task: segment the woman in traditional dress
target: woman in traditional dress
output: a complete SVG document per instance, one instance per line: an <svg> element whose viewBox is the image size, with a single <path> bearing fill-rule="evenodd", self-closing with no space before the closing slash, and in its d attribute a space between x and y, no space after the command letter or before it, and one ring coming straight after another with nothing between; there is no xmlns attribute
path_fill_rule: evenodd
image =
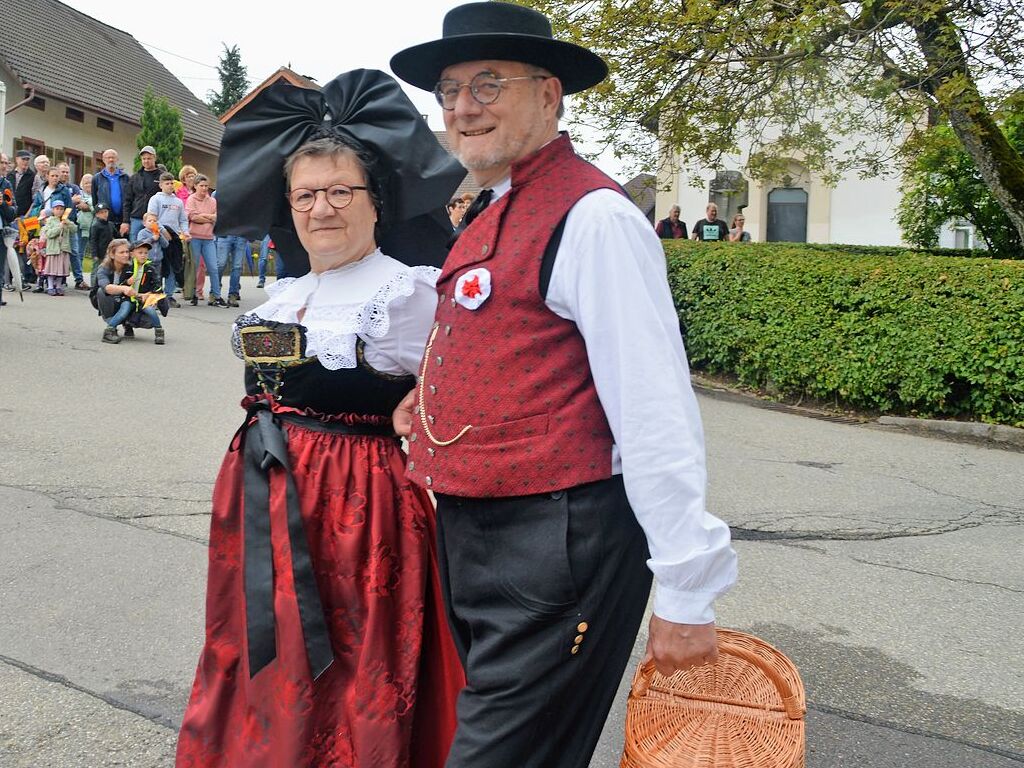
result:
<svg viewBox="0 0 1024 768"><path fill-rule="evenodd" d="M205 642L178 743L176 766L426 768L442 767L455 726L454 701L464 679L443 615L436 564L434 511L428 496L404 478L405 458L390 422L393 409L411 388L434 317L436 268L403 264L378 249L378 235L423 213L440 210L463 174L392 79L380 72L358 71L340 76L319 92L279 83L262 92L228 123L220 157L218 234L273 233L293 275L310 266L303 277L279 280L269 288L269 301L237 319L233 337L234 352L244 359L247 415L225 458L214 490Z"/></svg>

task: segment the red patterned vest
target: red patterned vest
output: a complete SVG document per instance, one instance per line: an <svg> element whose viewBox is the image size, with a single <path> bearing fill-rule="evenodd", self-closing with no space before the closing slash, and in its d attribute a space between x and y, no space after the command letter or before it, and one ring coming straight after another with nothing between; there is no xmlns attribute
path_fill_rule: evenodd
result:
<svg viewBox="0 0 1024 768"><path fill-rule="evenodd" d="M511 168L511 190L483 211L463 233L448 256L437 284L439 300L434 326L421 368L418 403L410 441L408 475L416 482L438 492L465 497L504 497L553 491L607 478L611 475L612 436L592 380L585 345L575 323L560 318L545 305L538 288L543 253L557 226L576 202L590 191L606 188L622 191L610 178L576 155L567 136L563 135ZM491 295L474 310L454 300L458 279L470 270L483 268L490 274Z"/></svg>

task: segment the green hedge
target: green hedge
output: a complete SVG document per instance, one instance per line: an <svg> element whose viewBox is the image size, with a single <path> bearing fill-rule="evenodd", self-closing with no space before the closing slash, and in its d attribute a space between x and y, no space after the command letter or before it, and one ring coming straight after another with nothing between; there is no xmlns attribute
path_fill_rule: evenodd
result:
<svg viewBox="0 0 1024 768"><path fill-rule="evenodd" d="M789 396L806 396L887 413L961 417L1024 427L1024 262L972 259L904 252L897 255L851 255L845 247L768 243L764 244L666 242L669 277L693 368L735 375L743 384Z"/></svg>

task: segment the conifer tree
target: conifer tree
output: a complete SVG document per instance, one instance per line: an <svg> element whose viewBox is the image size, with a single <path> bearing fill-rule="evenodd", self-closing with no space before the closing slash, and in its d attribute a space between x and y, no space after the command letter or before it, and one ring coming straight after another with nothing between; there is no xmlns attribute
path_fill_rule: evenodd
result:
<svg viewBox="0 0 1024 768"><path fill-rule="evenodd" d="M166 98L156 96L151 87L146 90L143 102L143 109L141 117L141 129L137 137L138 150L149 144L156 149L157 162L166 167L167 171L177 175L182 163L183 138L184 134L180 111L171 105ZM141 166L141 159L136 155L134 166L136 172Z"/></svg>
<svg viewBox="0 0 1024 768"><path fill-rule="evenodd" d="M217 69L221 84L220 91L209 91L208 96L208 103L210 107L217 116L221 116L246 95L249 89L249 83L246 67L242 65L239 49L237 45L230 47L222 43L224 49Z"/></svg>

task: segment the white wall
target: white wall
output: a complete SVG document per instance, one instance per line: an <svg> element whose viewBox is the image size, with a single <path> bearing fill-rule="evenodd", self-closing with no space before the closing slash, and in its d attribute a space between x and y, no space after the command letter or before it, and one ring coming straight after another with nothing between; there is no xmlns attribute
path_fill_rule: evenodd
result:
<svg viewBox="0 0 1024 768"><path fill-rule="evenodd" d="M830 242L869 245L903 245L902 234L896 220L896 210L900 201L899 182L895 177L868 179L860 179L853 175L848 175L832 191L832 200L830 220Z"/></svg>

